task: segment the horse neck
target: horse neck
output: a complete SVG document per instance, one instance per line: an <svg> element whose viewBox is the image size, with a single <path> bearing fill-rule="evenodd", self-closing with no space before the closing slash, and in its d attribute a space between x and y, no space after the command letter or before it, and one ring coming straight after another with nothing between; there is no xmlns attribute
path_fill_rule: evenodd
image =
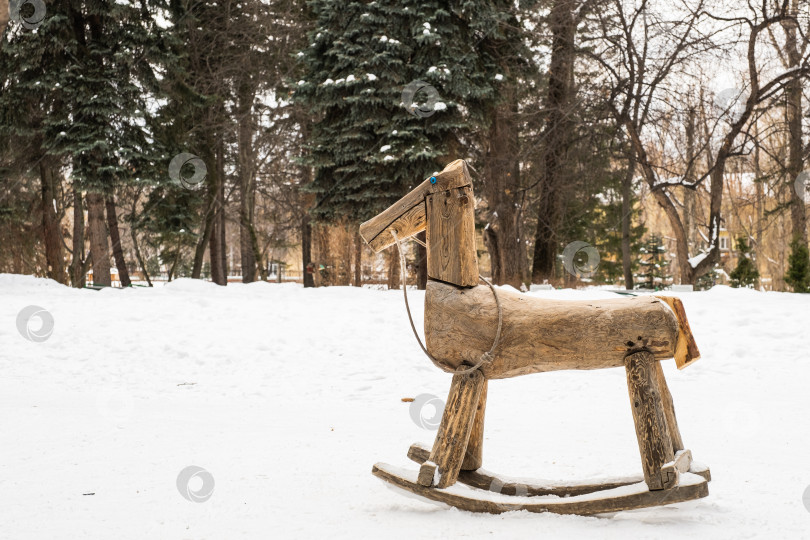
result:
<svg viewBox="0 0 810 540"><path fill-rule="evenodd" d="M427 195L426 202L428 277L462 287L469 287L477 285L479 277L475 239L474 200L472 185L462 187Z"/></svg>

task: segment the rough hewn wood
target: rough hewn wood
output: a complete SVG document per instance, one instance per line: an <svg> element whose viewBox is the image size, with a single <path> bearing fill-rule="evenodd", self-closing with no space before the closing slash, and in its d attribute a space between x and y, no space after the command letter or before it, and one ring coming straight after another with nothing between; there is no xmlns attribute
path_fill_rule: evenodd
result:
<svg viewBox="0 0 810 540"><path fill-rule="evenodd" d="M692 455L690 450L680 450L675 452L674 463L674 467L678 472L682 473L689 472L691 467L692 461Z"/></svg>
<svg viewBox="0 0 810 540"><path fill-rule="evenodd" d="M479 283L479 277L475 239L474 200L472 186L468 185L450 190L428 195L426 199L427 229L428 277L463 287L472 287Z"/></svg>
<svg viewBox="0 0 810 540"><path fill-rule="evenodd" d="M689 471L690 473L699 475L708 481L712 480L710 468L708 466L692 461Z"/></svg>
<svg viewBox="0 0 810 540"><path fill-rule="evenodd" d="M429 461L429 452L428 457L422 464L419 470L417 481L418 484L425 486L431 486L435 483L437 467L435 463Z"/></svg>
<svg viewBox="0 0 810 540"><path fill-rule="evenodd" d="M682 302L679 298L659 296L657 298L666 303L674 312L679 324L679 331L675 354L675 358L678 369L683 369L700 359L700 353L691 331Z"/></svg>
<svg viewBox="0 0 810 540"><path fill-rule="evenodd" d="M660 393L663 408L674 452L677 452L684 449L684 445L682 439L679 429L675 413L673 400L666 381L662 367L660 362L656 362L655 371L656 369L656 379Z"/></svg>
<svg viewBox="0 0 810 540"><path fill-rule="evenodd" d="M422 467L430 467L433 462L438 470L439 477L437 487L442 488L452 485L456 482L461 467L472 428L474 415L485 380L480 371L476 370L472 372L454 375L442 418L430 456L429 462ZM420 473L419 482L433 481L434 476ZM431 484L421 484L427 486Z"/></svg>
<svg viewBox="0 0 810 540"><path fill-rule="evenodd" d="M458 481L466 485L488 491L494 482L500 487L499 492L506 495L525 494L529 496L545 496L550 495L564 497L584 494L642 482L644 477L639 476L623 479L607 481L603 483L593 483L561 484L556 482L542 483L535 481L528 483L518 483L507 481L502 481L496 476L484 470L466 470L462 469L459 474ZM417 443L409 448L407 457L416 463L423 464L429 459L431 450Z"/></svg>
<svg viewBox="0 0 810 540"><path fill-rule="evenodd" d="M652 351L657 359L673 358L678 331L677 321L671 310L653 297L641 297L592 301L553 301L499 289L498 294L503 307L503 327L501 341L491 364L484 364L481 369L487 379L509 378L530 373L569 369L594 369L624 366L624 358L628 350L644 347ZM492 346L497 326L497 307L491 291L484 285L466 289L431 280L427 284L425 311L425 333L427 350L451 372L459 366L463 359L473 363Z"/></svg>
<svg viewBox="0 0 810 540"><path fill-rule="evenodd" d="M484 426L488 386L488 382L484 380L476 409L472 428L461 469L463 471L473 471L481 467L483 463L483 450Z"/></svg>
<svg viewBox="0 0 810 540"><path fill-rule="evenodd" d="M492 359L471 374L454 373L462 364L477 363L482 354L491 348L499 319L496 301L489 287L479 286L474 224L474 195L466 164L459 159L419 186L378 216L361 225L360 233L376 252L395 243L393 232L402 240L426 230L428 277L425 308L426 347L444 370L455 375L437 436L431 451L412 446L408 456L422 464L417 474L381 465L374 467L374 474L411 492L467 510L499 513L512 510L582 514L597 513L665 504L707 495L706 481L691 472L710 478L709 469L691 464L691 452L684 450L671 398L659 361L674 357L680 369L700 358L680 300L649 297L596 301L549 301L503 290L498 291L503 313L503 331ZM634 486L624 481L568 485L547 485L507 483L481 469L487 386L487 380L562 369L595 369L625 366L644 478ZM458 479L474 488L498 491L498 497L471 498L453 487ZM535 502L523 495L555 495L567 498ZM513 502L503 503L503 494L514 495Z"/></svg>
<svg viewBox="0 0 810 540"><path fill-rule="evenodd" d="M428 178L397 202L378 215L360 225L359 232L363 239L377 252L393 244L393 239L388 229L402 216L424 201L427 196L432 193L440 192L467 185L471 185L471 180L467 166L464 160L455 160L446 166L440 173L436 174L436 182L432 184ZM424 229L418 229L410 235L415 234ZM378 236L384 237L379 241L375 241Z"/></svg>
<svg viewBox="0 0 810 540"><path fill-rule="evenodd" d="M556 481L547 481L533 480L527 483L518 483L500 480L494 473L482 469L474 470L463 470L459 472L458 481L469 486L486 490L496 482L501 488L499 492L506 495L525 494L529 496L542 496L551 495L561 497L567 497L611 489L622 486L634 484L645 481L642 475L622 478L606 480L599 483L588 482L572 483L563 483ZM675 454L674 466L680 472L687 472L698 475L710 482L711 476L709 468L704 465L693 463L690 450L683 450ZM430 447L415 442L408 450L407 457L420 465L428 460L431 452Z"/></svg>
<svg viewBox="0 0 810 540"><path fill-rule="evenodd" d="M615 489L565 498L532 500L532 497L505 497L506 500L492 500L488 497L476 498L475 493L451 487L447 489L440 489L425 487L415 482L412 474L383 463L374 464L372 473L379 478L396 486L428 499L444 503L469 512L500 514L506 512L523 510L535 513L545 513L589 515L644 508L675 503L706 497L708 493L708 485L705 479L693 474L684 474L680 485L668 490L649 491L644 483L639 483L634 486L622 486Z"/></svg>
<svg viewBox="0 0 810 540"><path fill-rule="evenodd" d="M426 226L425 202L420 202L397 219L387 227L382 233L378 235L372 240L368 244L376 253L394 244L395 240L392 231L396 232L397 236L402 240L415 235L424 230Z"/></svg>
<svg viewBox="0 0 810 540"><path fill-rule="evenodd" d="M657 384L655 372L656 361L652 353L644 349L627 355L625 361L628 389L645 480L650 490L669 489L678 483L678 472L674 466L674 454ZM672 461L668 467L664 466Z"/></svg>

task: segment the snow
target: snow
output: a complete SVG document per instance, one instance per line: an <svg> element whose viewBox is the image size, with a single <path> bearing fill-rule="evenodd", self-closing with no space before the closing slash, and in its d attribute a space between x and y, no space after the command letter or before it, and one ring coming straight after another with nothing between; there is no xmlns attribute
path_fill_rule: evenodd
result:
<svg viewBox="0 0 810 540"><path fill-rule="evenodd" d="M379 151L383 153L386 152L391 149L391 145L385 145L381 147Z"/></svg>
<svg viewBox="0 0 810 540"><path fill-rule="evenodd" d="M176 539L191 538L625 538L807 538L810 515L801 498L810 481L806 460L810 431L802 428L810 366L805 358L810 296L717 287L707 292L669 293L682 299L703 359L681 372L664 362L684 439L697 461L710 465L713 477L708 498L664 507L592 517L526 514L474 515L401 495L369 474L378 460L415 470L405 453L412 442L431 443L436 431L419 427L400 398L429 394L445 398L451 379L425 359L409 328L401 292L339 287L306 290L295 284L231 284L225 289L206 282L181 279L160 288L92 291L70 289L44 279L0 274L0 506L0 529L4 538ZM623 370L544 373L489 383L484 468L507 475L560 482L639 475L641 470ZM17 313L31 305L44 307L54 320L53 334L43 342L25 340L17 329ZM192 465L203 468L215 482L210 500L192 503L176 487L178 475ZM579 300L620 297L604 289L529 292L536 298ZM423 292L410 292L416 325L421 328ZM202 481L198 476L188 484L196 491Z"/></svg>
<svg viewBox="0 0 810 540"><path fill-rule="evenodd" d="M373 81L377 80L377 76L376 75L371 73L367 73L366 76L369 81Z"/></svg>

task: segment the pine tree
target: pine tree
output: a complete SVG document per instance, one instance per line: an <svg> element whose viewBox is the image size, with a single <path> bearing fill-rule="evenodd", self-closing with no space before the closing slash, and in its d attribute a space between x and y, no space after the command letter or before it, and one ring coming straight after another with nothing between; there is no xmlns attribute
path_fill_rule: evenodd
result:
<svg viewBox="0 0 810 540"><path fill-rule="evenodd" d="M310 46L300 53L306 72L296 89L296 99L308 107L313 120L309 163L315 168L315 176L308 189L317 196L313 215L320 220L334 222L344 219L361 221L374 216L435 170L439 170L454 157L462 155L459 138L483 121L483 105L494 96L493 86L482 70L466 23L443 2L429 2L381 0L373 2L316 0L310 4L317 22L310 36Z"/></svg>
<svg viewBox="0 0 810 540"><path fill-rule="evenodd" d="M694 286L694 290L700 291L705 290L709 290L714 287L717 283L717 275L722 271L716 263L713 268L704 274L698 277L696 281Z"/></svg>
<svg viewBox="0 0 810 540"><path fill-rule="evenodd" d="M151 161L152 153L149 134L145 128L149 98L157 83L153 67L163 59L162 31L154 20L154 4L103 0L49 3L46 17L36 32L15 32L0 50L0 76L4 90L0 95L0 115L6 133L23 138L30 144L29 160L52 173L69 167L76 192L87 192L90 243L96 284L109 285L110 252L115 252L119 273L126 270L119 244L110 245L107 228L118 226L112 213L116 187L136 180L142 166Z"/></svg>
<svg viewBox="0 0 810 540"><path fill-rule="evenodd" d="M801 293L805 293L810 292L810 251L805 243L802 242L800 237L796 237L791 243L791 251L788 261L788 272L785 278L785 282L792 287L794 292Z"/></svg>
<svg viewBox="0 0 810 540"><path fill-rule="evenodd" d="M749 254L750 250L746 239L741 237L737 239L737 249L739 253L739 257L736 268L729 274L731 286L735 288L744 287L753 287L759 278L759 273L754 263Z"/></svg>
<svg viewBox="0 0 810 540"><path fill-rule="evenodd" d="M638 285L651 290L659 290L664 287L666 283L672 276L665 272L669 265L669 261L664 258L663 254L666 253L666 247L662 244L660 236L654 234L649 237L640 250L645 259L639 262L642 270L638 275L639 281Z"/></svg>

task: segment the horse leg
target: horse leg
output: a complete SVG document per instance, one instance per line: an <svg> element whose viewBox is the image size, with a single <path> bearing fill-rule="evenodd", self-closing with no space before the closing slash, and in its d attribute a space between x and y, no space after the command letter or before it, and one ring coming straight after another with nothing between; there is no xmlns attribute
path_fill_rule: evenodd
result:
<svg viewBox="0 0 810 540"><path fill-rule="evenodd" d="M656 361L655 364L656 378L659 391L661 396L664 413L674 453L685 449L677 422L672 397L668 387L660 361Z"/></svg>
<svg viewBox="0 0 810 540"><path fill-rule="evenodd" d="M477 407L486 381L479 369L472 372L454 375L440 425L428 461L421 465L417 481L421 486L429 487L434 485L439 488L445 488L455 483L459 474L473 427Z"/></svg>
<svg viewBox="0 0 810 540"><path fill-rule="evenodd" d="M465 471L474 471L478 469L482 466L483 443L484 431L484 423L488 386L488 382L484 380L477 406L474 420L461 469Z"/></svg>
<svg viewBox="0 0 810 540"><path fill-rule="evenodd" d="M678 472L674 467L674 456L673 447L656 378L656 361L653 354L645 349L628 353L625 359L626 375L636 433L638 441L645 481L651 491L671 488L678 483Z"/></svg>

